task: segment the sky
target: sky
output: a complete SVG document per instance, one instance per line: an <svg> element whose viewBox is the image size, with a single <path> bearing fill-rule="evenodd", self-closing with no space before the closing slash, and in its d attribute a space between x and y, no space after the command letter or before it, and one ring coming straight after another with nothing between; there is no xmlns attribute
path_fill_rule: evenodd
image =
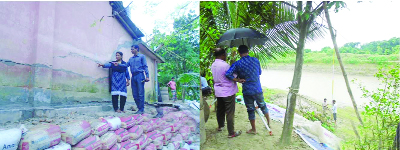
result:
<svg viewBox="0 0 400 150"><path fill-rule="evenodd" d="M132 2L131 14L131 19L136 26L144 33L145 37L142 38L143 41L147 41L152 37L153 31L157 24L164 26L159 31L163 33L170 34L173 30L173 26L174 18L187 14L190 9L195 10L196 15L199 15L199 1L184 1L180 0L176 1L164 1L150 0L152 1L123 1L124 8ZM186 9L178 9L183 7L184 5Z"/></svg>
<svg viewBox="0 0 400 150"><path fill-rule="evenodd" d="M365 1L358 3L355 1L346 1L347 8L340 10L336 14L332 9L329 13L333 27L337 30L337 41L338 47L340 47L347 43L352 42L359 42L362 44L374 41L387 40L393 37L400 37L400 21L399 17L400 11L400 1L373 1L371 2ZM310 49L314 51L319 50L326 46L333 48L333 43L328 29L324 39L320 39L309 43L305 45L305 49ZM324 23L327 26L326 20ZM317 22L321 23L320 21Z"/></svg>
<svg viewBox="0 0 400 150"><path fill-rule="evenodd" d="M355 1L346 1L347 8L342 9L337 13L330 11L330 15L333 28L337 30L337 44L340 47L349 42L359 42L362 44L374 41L384 40L388 40L393 37L400 37L400 20L398 16L400 13L400 9L397 8L400 6L400 1L365 1L358 3ZM131 17L136 26L138 26L145 35L142 40L146 41L150 39L156 25L162 25L161 32L169 34L173 28L173 18L185 14L188 10L192 9L196 11L196 14L199 14L199 1L163 1L151 0L151 1L123 1L125 7L131 2L132 2ZM310 49L314 51L319 50L327 46L333 48L332 42L328 29L324 38L309 42L305 46L306 49ZM177 10L188 3L186 9ZM322 22L319 18L318 22L327 25L326 21Z"/></svg>

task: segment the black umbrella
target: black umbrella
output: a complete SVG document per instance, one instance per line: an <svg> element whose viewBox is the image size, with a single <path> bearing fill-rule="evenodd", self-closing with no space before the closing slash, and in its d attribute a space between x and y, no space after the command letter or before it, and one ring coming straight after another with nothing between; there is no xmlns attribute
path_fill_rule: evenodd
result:
<svg viewBox="0 0 400 150"><path fill-rule="evenodd" d="M231 29L225 32L217 42L217 45L226 46L230 47L230 48L234 47L238 47L241 45L247 45L249 48L254 46L257 45L264 45L268 39L265 35L253 29L245 28L238 28L234 29Z"/></svg>

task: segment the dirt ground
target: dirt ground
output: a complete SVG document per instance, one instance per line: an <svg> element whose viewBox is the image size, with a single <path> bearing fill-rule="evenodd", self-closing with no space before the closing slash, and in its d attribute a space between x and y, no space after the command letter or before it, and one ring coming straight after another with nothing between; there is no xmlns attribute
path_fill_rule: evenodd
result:
<svg viewBox="0 0 400 150"><path fill-rule="evenodd" d="M277 145L282 132L283 124L279 122L271 120L271 127L273 135L274 136L270 136L262 121L256 113L256 128L258 133L256 135L248 134L245 132L251 128L246 109L247 108L243 105L236 103L235 118L235 131L240 130L242 131L242 135L234 138L227 138L228 132L225 126L222 132L217 132L216 129L218 127L216 118L216 114L214 111L214 105L211 109L210 116L206 125L206 136L207 141L205 143L202 147L202 149L207 150L221 150L225 149L246 150L250 149L255 150L270 150L281 149L290 150L307 149L312 150L297 134L293 132L292 137L292 145L281 148ZM208 103L211 104L212 100L207 100Z"/></svg>

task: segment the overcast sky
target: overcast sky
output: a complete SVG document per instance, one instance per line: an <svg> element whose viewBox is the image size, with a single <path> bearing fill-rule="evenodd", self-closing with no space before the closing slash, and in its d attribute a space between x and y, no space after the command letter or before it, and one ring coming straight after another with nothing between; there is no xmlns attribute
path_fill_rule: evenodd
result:
<svg viewBox="0 0 400 150"><path fill-rule="evenodd" d="M365 2L358 3L355 1L346 1L347 7L348 8L340 10L337 14L330 10L330 15L333 26L337 31L337 43L339 47L343 46L345 43L352 42L360 42L362 44L374 41L384 40L388 40L393 37L400 37L400 1L381 1ZM328 29L327 33L324 39L322 39L312 42L308 43L305 48L313 50L321 50L323 47L328 46L333 47L332 41Z"/></svg>
<svg viewBox="0 0 400 150"><path fill-rule="evenodd" d="M184 1L180 0L176 1L159 1L155 0L147 1L140 1L123 1L124 8L131 2L132 2L131 17L134 24L139 27L139 29L146 35L141 40L146 41L152 37L153 31L157 24L163 23L164 27L160 29L160 33L161 32L169 34L173 30L173 26L174 18L179 18L177 17L182 15L187 14L190 9L195 10L196 15L199 15L199 1ZM185 9L179 9L183 7Z"/></svg>
<svg viewBox="0 0 400 150"><path fill-rule="evenodd" d="M360 42L362 44L374 41L387 40L393 37L400 37L400 1L378 1L357 3L356 1L346 1L347 8L341 10L337 13L331 11L330 13L332 25L337 31L337 42L339 47L340 47L349 42ZM173 19L186 13L191 9L195 10L197 15L199 14L199 1L182 1L182 0L174 2L168 1L158 1L154 0L150 1L132 1L131 17L136 26L138 26L145 35L142 39L145 41L149 39L153 33L153 30L156 26L156 24L164 23L164 25L160 32L169 33L173 30ZM310 42L305 47L306 49L319 50L326 46L334 47L333 46L328 29L325 38ZM123 1L125 8L131 1ZM186 5L186 9L178 9ZM320 23L321 23L321 20L316 20ZM326 20L323 23L327 25Z"/></svg>

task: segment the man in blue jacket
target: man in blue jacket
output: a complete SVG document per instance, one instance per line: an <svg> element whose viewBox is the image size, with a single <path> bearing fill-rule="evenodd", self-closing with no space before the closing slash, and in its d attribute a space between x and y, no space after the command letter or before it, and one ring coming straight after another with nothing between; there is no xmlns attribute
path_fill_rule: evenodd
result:
<svg viewBox="0 0 400 150"><path fill-rule="evenodd" d="M138 109L138 111L134 114L143 114L144 112L144 101L145 103L144 96L145 92L144 87L145 82L149 82L149 73L147 64L145 56L143 54L139 54L139 46L137 45L132 45L131 47L131 51L134 56L132 56L129 60L125 66L130 67L130 71L132 75L131 84L132 90L132 94Z"/></svg>

